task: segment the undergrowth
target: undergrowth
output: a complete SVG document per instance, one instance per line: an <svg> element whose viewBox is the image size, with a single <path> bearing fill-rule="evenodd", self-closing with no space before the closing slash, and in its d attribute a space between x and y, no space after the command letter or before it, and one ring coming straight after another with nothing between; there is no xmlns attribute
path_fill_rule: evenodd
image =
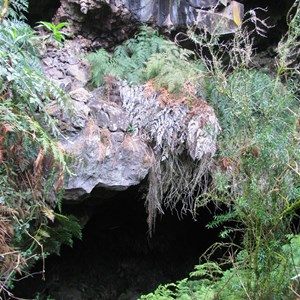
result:
<svg viewBox="0 0 300 300"><path fill-rule="evenodd" d="M140 297L140 300L169 300L173 299L182 300L201 300L228 299L232 300L251 299L295 299L297 287L299 289L299 283L296 278L291 279L291 275L299 271L294 267L300 264L300 259L299 246L300 240L299 236L289 236L289 244L285 244L280 248L281 256L281 260L273 265L269 275L272 280L269 284L273 286L272 293L267 295L263 298L259 296L254 296L249 293L250 289L247 285L248 278L254 276L253 271L249 268L243 268L243 252L236 258L232 268L224 270L215 262L208 262L195 266L195 270L190 273L189 277L174 283L159 286L155 291L146 295ZM278 283L277 279L279 274L285 278ZM253 289L255 286L255 281L251 282Z"/></svg>
<svg viewBox="0 0 300 300"><path fill-rule="evenodd" d="M9 290L17 273L22 277L30 274L30 267L38 259L44 259L47 254L54 251L58 252L61 243L71 244L73 235L80 238L80 227L74 218L63 216L53 211L61 199L59 195L62 187L63 176L67 169L66 157L55 140L59 133L55 121L46 112L45 107L49 101L56 100L64 107L66 98L62 91L44 78L40 64L39 55L36 45L38 39L31 28L20 19L24 18L23 13L28 4L25 0L4 1L1 3L0 50L0 294L12 295Z"/></svg>
<svg viewBox="0 0 300 300"><path fill-rule="evenodd" d="M238 31L232 41L219 43L219 37L207 34L199 35L190 30L185 37L197 44L199 60L206 65L209 77L204 94L208 102L214 109L222 130L218 137L218 149L214 158L214 166L212 174L212 181L209 189L198 198L197 202L200 207L211 201L224 212L214 216L214 220L207 225L208 229L216 226L221 227L220 239L226 238L214 245L203 254L191 277L178 282L159 287L155 292L141 297L141 299L252 299L299 299L299 237L292 227L292 221L298 220L297 212L300 206L299 139L299 101L298 97L299 81L297 77L299 70L298 58L299 54L299 22L300 10L299 1L296 1L287 19L289 30L279 43L275 60L277 71L275 77L250 68L252 56L252 41L245 25ZM223 249L224 257L218 261L211 261L212 254L217 250ZM223 65L224 52L229 55L230 63ZM251 22L256 18L253 10ZM259 28L258 32L266 32Z"/></svg>
<svg viewBox="0 0 300 300"><path fill-rule="evenodd" d="M126 41L123 45L117 46L112 55L103 49L88 55L87 58L91 64L92 68L92 81L97 86L105 83L105 76L112 76L119 80L125 80L130 84L141 84L153 78L157 90L162 87L167 89L170 93L179 93L183 88L184 84L188 83L194 83L202 77L203 65L190 63L189 60L195 55L192 51L178 47L176 44L159 36L157 31L146 27L142 27L139 33L133 38Z"/></svg>

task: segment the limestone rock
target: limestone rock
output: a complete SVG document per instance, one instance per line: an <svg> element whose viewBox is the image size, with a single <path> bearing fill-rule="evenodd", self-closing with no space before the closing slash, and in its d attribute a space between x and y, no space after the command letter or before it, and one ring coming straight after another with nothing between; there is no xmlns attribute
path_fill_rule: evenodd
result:
<svg viewBox="0 0 300 300"><path fill-rule="evenodd" d="M140 139L132 136L126 132L129 122L127 117L121 107L117 107L115 103L112 107L108 102L102 101L98 106L94 105L96 101L86 104L73 100L71 104L70 118L64 119L64 124L69 126L64 127L66 133L65 138L61 140L61 144L66 153L72 157L72 161L70 168L73 173L66 181L65 188L64 199L75 201L88 196L94 188L102 187L108 190L124 190L133 185L137 185L145 178L152 163L150 152L148 146Z"/></svg>
<svg viewBox="0 0 300 300"><path fill-rule="evenodd" d="M91 111L89 107L83 103L82 102L72 101L72 103L69 103L70 108L69 109L71 110L69 116L70 114L70 120L73 126L73 127L83 129L81 128L85 128L85 126L88 121L89 116L90 112Z"/></svg>
<svg viewBox="0 0 300 300"><path fill-rule="evenodd" d="M87 82L88 80L88 74L85 69L81 69L77 64L73 65L74 64L70 65L67 68L68 75L70 75L80 82Z"/></svg>
<svg viewBox="0 0 300 300"><path fill-rule="evenodd" d="M77 38L79 39L67 41L62 48L49 47L45 49L42 60L44 71L46 75L50 80L54 81L57 85L63 89L68 92L72 91L73 98L75 93L84 92L81 90L77 90L77 89L85 87L89 79L89 67L86 61L83 59L81 54L85 51L86 44L85 39L81 38ZM76 95L74 96L77 98L80 96ZM81 100L75 99L81 101Z"/></svg>
<svg viewBox="0 0 300 300"><path fill-rule="evenodd" d="M72 97L71 98L80 102L86 103L91 97L92 96L88 91L83 88L79 88L77 89L72 91L68 94Z"/></svg>
<svg viewBox="0 0 300 300"><path fill-rule="evenodd" d="M64 198L68 200L78 200L79 196L87 195L96 187L103 187L109 190L121 191L126 189L130 186L139 184L145 177L148 173L148 171L152 164L151 156L146 145L140 141L137 137L133 137L125 133L117 132L113 133L106 129L101 129L91 120L84 129L75 137L64 142L63 146L67 153L74 157L74 163L71 168L76 173L66 181Z"/></svg>
<svg viewBox="0 0 300 300"><path fill-rule="evenodd" d="M96 188L108 191L117 191L124 190L133 185L139 184L146 176L152 164L152 158L150 149L144 141L128 132L129 118L119 103L110 101L109 97L100 89L89 91L87 87L89 78L88 74L89 68L79 54L82 52L80 42L74 40L67 43L61 49L48 48L44 55L43 62L45 73L50 79L59 85L63 85L70 96L63 110L57 103L53 102L47 107L47 112L58 120L57 125L63 135L60 141L61 146L72 159L69 167L73 174L66 179L64 198L66 200L79 201L85 198Z"/></svg>

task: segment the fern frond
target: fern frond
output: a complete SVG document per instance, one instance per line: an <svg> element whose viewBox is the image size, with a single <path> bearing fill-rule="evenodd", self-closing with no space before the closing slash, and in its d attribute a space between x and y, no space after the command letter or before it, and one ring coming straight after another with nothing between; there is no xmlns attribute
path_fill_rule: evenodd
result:
<svg viewBox="0 0 300 300"><path fill-rule="evenodd" d="M122 45L117 47L116 48L112 57L108 53L103 50L88 55L88 59L92 66L93 83L96 85L101 85L105 74L113 75L120 80L126 80L133 84L140 84L144 82L149 78L153 78L155 73L159 76L160 72L152 70L152 71L147 70L147 65L150 60L152 65L154 65L154 60L160 58L159 54L161 54L165 62L170 55L173 60L187 60L193 52L179 48L176 44L166 40L158 35L157 31L150 29L146 27L142 27L139 33L134 38L127 41ZM157 54L157 58L153 57L151 60L151 56ZM157 66L162 62L157 61Z"/></svg>
<svg viewBox="0 0 300 300"><path fill-rule="evenodd" d="M181 49L171 54L169 51L164 53L152 54L146 64L146 71L145 71L147 80L154 79L158 90L162 87L167 89L172 93L177 93L184 92L183 88L185 84L190 83L198 84L203 76L203 72L200 71L197 67L185 60L185 55L181 60L182 54Z"/></svg>
<svg viewBox="0 0 300 300"><path fill-rule="evenodd" d="M219 276L223 274L224 273L223 271L217 263L213 262L207 262L207 263L196 265L194 271L190 273L190 277L207 277L211 279L212 280L216 279L216 276Z"/></svg>
<svg viewBox="0 0 300 300"><path fill-rule="evenodd" d="M97 52L89 54L87 57L88 61L90 62L93 67L92 68L92 73L93 83L97 86L103 84L105 75L109 70L110 63L111 57L104 49L101 49L97 51Z"/></svg>

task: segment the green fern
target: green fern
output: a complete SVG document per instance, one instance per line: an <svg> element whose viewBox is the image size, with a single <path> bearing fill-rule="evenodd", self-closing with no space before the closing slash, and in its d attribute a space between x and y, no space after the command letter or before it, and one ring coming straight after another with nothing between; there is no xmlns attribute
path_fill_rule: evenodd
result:
<svg viewBox="0 0 300 300"><path fill-rule="evenodd" d="M103 84L104 82L104 77L106 74L110 74L110 72L114 72L114 64L111 62L112 60L111 56L103 49L101 49L97 51L97 52L89 54L87 58L92 66L92 77L93 83L95 86L99 86Z"/></svg>
<svg viewBox="0 0 300 300"><path fill-rule="evenodd" d="M172 283L164 285L160 285L155 291L146 295L141 296L140 300L170 300L174 299L181 300L195 300L193 299L202 300L211 300L216 299L217 291L215 288L214 283L207 279L195 280L191 278L186 278L175 283ZM206 275L206 272L204 270L203 275ZM200 265L198 269L200 270Z"/></svg>
<svg viewBox="0 0 300 300"><path fill-rule="evenodd" d="M158 89L162 87L167 89L172 93L178 93L183 90L184 84L190 83L195 85L198 84L203 74L202 70L195 64L188 61L188 57L191 53L187 51L175 49L177 50L172 52L172 47L164 53L152 54L146 64L146 80L153 79Z"/></svg>
<svg viewBox="0 0 300 300"><path fill-rule="evenodd" d="M93 83L97 86L103 84L105 75L111 75L120 80L126 80L132 84L142 84L147 80L155 78L155 81L158 88L163 87L172 92L178 93L183 87L186 82L191 82L195 83L200 77L200 70L199 65L190 63L189 59L193 54L193 52L179 47L174 43L159 37L158 32L143 26L135 38L126 41L123 45L116 47L113 55L109 55L106 51L102 49L94 53L88 55L88 59L92 67L92 73Z"/></svg>
<svg viewBox="0 0 300 300"><path fill-rule="evenodd" d="M191 272L189 277L171 284L161 285L153 292L146 295L141 296L140 300L170 300L174 299L181 300L210 300L217 299L228 300L253 299L269 299L270 294L266 294L265 298L261 297L257 298L252 297L249 292L255 285L255 274L248 266L243 264L245 257L245 251L241 251L236 257L236 261L233 267L223 271L218 264L214 262L209 262L195 266L195 271ZM296 288L298 284L297 280L292 278L298 275L300 266L299 235L293 236L289 236L289 242L281 247L282 254L272 266L269 276L269 287L272 291L272 299L292 299L292 293L288 286Z"/></svg>
<svg viewBox="0 0 300 300"><path fill-rule="evenodd" d="M52 219L44 216L43 211L48 211L54 208L57 202L55 191L61 187L63 173L67 171L67 165L65 156L58 146L55 138L59 133L55 121L47 114L46 105L54 99L64 107L67 98L63 92L44 77L39 58L39 52L36 46L36 39L34 31L25 23L15 19L27 1L9 1L10 6L18 12L15 16L10 13L2 15L3 19L0 28L0 161L0 189L1 205L6 207L10 214L7 216L0 212L0 218L6 218L6 224L14 229L14 233L7 238L0 233L1 237L0 254L7 252L7 247L15 247L19 252L11 257L10 264L0 269L0 294L14 278L16 264L21 269L29 268L34 260L44 255L42 244L50 239L55 244L50 250L58 251L61 243L72 244L72 236L80 237L80 227L76 219L72 217L66 218L57 214L55 226L50 226ZM20 256L22 263L15 261ZM0 232L4 232L5 228L0 228Z"/></svg>
<svg viewBox="0 0 300 300"><path fill-rule="evenodd" d="M64 244L72 247L74 238L81 239L82 235L81 227L78 220L75 216L71 215L62 215L54 212L54 216L57 223L53 226L46 226L44 230L47 235L48 235L45 240L44 244L46 252L51 253L55 253L59 255L61 246Z"/></svg>
<svg viewBox="0 0 300 300"><path fill-rule="evenodd" d="M195 269L194 271L190 273L190 277L199 277L201 278L206 277L212 280L213 280L218 276L222 275L223 273L223 272L219 265L214 262L208 262L203 264L197 265L196 264Z"/></svg>

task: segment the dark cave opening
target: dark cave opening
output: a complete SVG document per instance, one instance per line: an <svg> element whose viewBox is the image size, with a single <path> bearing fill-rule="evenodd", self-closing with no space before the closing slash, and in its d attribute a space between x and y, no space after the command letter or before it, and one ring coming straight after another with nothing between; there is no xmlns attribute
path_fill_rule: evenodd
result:
<svg viewBox="0 0 300 300"><path fill-rule="evenodd" d="M36 22L43 21L51 22L53 17L55 14L60 5L60 0L45 0L41 1L33 0L29 0L29 7L27 15L28 23L32 26L36 25Z"/></svg>
<svg viewBox="0 0 300 300"><path fill-rule="evenodd" d="M14 291L14 295L23 298L33 298L36 294L40 293L39 299L46 299L48 295L58 300L69 299L129 300L138 299L140 295L153 291L160 284L169 283L186 277L193 269L194 265L199 262L199 256L211 245L218 240L218 230L209 230L204 226L211 220L212 216L208 209L200 209L197 222L189 216L178 219L178 215L167 212L157 220L155 234L150 238L148 233L147 216L143 201L137 191L138 187L132 187L126 191L117 193L112 199L106 200L100 205L95 205L95 201L91 200L79 205L66 207L65 210L73 212L83 218L87 211L92 216L83 229L83 239L75 241L73 248L67 247L62 247L60 256L53 255L46 259L46 281L42 281L41 274L19 281ZM38 263L32 273L42 271L42 264Z"/></svg>
<svg viewBox="0 0 300 300"><path fill-rule="evenodd" d="M290 11L292 7L296 0L277 1L267 0L250 0L252 1L244 0L239 1L244 3L246 15L245 18L250 20L245 24L250 30L254 29L254 21L251 21L252 14L256 15L260 21L255 22L259 27L265 31L258 34L256 30L253 35L254 39L254 47L258 52L268 50L271 56L275 54L273 48L277 46L278 43L287 31L288 30L287 19L287 15L289 10L292 15L294 11ZM265 23L268 27L264 27Z"/></svg>

